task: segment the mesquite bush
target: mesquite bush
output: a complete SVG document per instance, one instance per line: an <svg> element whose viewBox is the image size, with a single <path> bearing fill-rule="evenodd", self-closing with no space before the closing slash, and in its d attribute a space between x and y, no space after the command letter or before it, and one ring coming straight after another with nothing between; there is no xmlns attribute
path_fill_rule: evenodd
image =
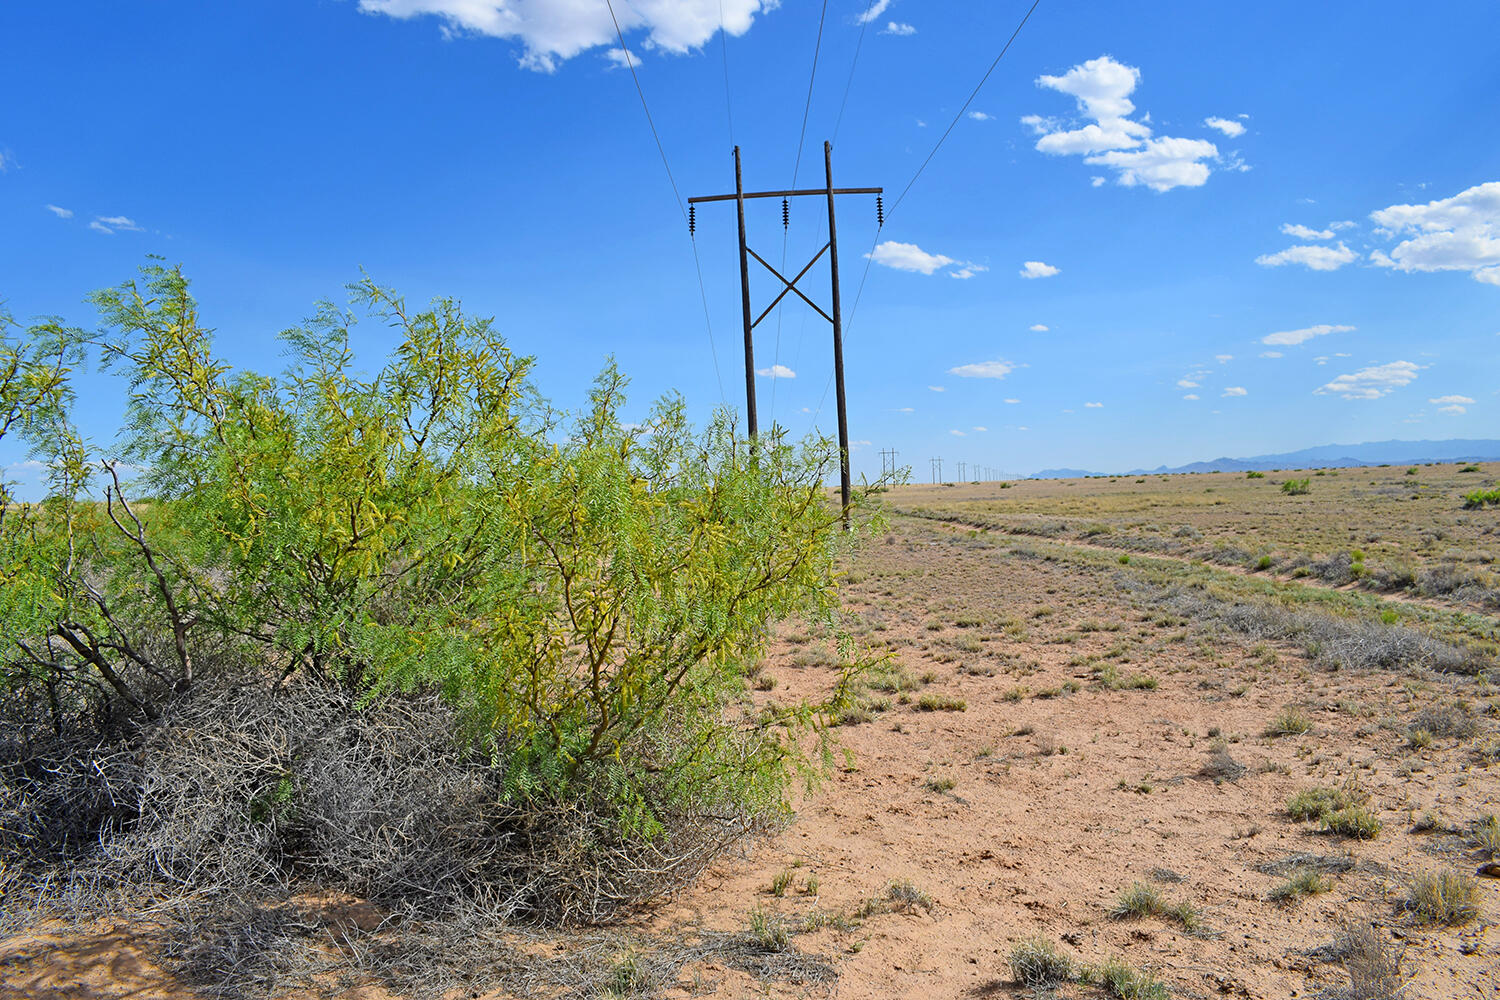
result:
<svg viewBox="0 0 1500 1000"><path fill-rule="evenodd" d="M838 621L835 557L846 541L823 481L833 454L828 442L763 435L752 449L723 411L695 430L679 396L663 397L638 424L621 420L626 379L609 364L579 414L559 414L541 398L532 380L533 359L515 355L489 324L444 298L418 310L366 278L353 286L349 310L324 304L305 325L282 333L289 365L276 375L234 368L217 353L180 269L151 262L138 279L92 296L104 323L97 334L47 321L22 331L0 318L0 436L24 439L48 471L47 497L22 503L6 491L0 521L0 728L4 728L0 855L22 857L44 827L77 819L21 814L56 768L26 762L132 748L144 774L134 807L101 810L122 837L164 810L139 797L171 791L175 810L191 807L146 759L216 725L202 705L240 704L243 690L294 698L312 689L338 693L347 713L374 711L388 700L441 704L456 760L491 769L481 782L498 822L512 832L532 817L567 817L569 850L597 843L600 858L658 849L693 823L750 831L784 814L789 785L827 761L826 724L848 684L848 666L829 700L753 710L746 685L776 621L795 616L817 624L848 653ZM127 418L115 446L91 444L70 419L74 372L95 358L128 388ZM269 785L243 789L245 825L298 814L299 756L291 751L262 770ZM397 344L374 374L364 374L353 347L360 318L387 327ZM671 886L664 877L600 909L575 901L569 911L595 917ZM853 514L862 531L874 524L863 492ZM297 862L283 843L272 866Z"/></svg>

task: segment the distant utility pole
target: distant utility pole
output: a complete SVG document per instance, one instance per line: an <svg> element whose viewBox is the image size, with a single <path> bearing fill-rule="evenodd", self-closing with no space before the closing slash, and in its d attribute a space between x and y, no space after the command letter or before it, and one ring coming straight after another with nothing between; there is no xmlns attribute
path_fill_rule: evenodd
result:
<svg viewBox="0 0 1500 1000"><path fill-rule="evenodd" d="M688 199L690 233L694 231L696 203L734 200L737 210L748 429L753 449L758 430L755 390L753 330L781 301L789 291L794 293L832 324L839 444L841 463L841 493L844 522L848 528L851 499L850 454L844 378L841 307L835 211L835 195L883 194L883 187L834 189L831 166L831 143L825 141L825 188L750 192L743 191L740 147L734 146L735 190L733 194L692 197ZM788 198L817 195L827 200L829 240L794 278L788 280L746 244L745 200L779 196L783 201L783 228L789 225ZM785 286L772 302L752 321L748 257L752 257ZM824 254L828 251L831 288L831 316L797 288L797 283ZM877 215L883 220L883 205L877 196Z"/></svg>
<svg viewBox="0 0 1500 1000"><path fill-rule="evenodd" d="M932 480L934 484L940 483L942 476L942 457L935 457L930 459L932 474Z"/></svg>
<svg viewBox="0 0 1500 1000"><path fill-rule="evenodd" d="M882 449L880 453L882 460L882 471L881 475L883 480L889 474L892 479L895 478L897 466L896 461L898 452L894 449Z"/></svg>

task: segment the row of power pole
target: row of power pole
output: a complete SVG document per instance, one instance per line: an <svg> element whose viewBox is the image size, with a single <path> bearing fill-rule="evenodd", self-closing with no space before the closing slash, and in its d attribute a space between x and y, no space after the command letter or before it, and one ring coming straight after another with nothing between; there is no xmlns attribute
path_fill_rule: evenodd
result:
<svg viewBox="0 0 1500 1000"><path fill-rule="evenodd" d="M967 463L963 461L957 461L957 481L987 482L1001 478L993 467L976 463ZM943 482L943 460L941 456L929 458L932 480L933 485ZM972 472L972 479L966 479L966 471Z"/></svg>

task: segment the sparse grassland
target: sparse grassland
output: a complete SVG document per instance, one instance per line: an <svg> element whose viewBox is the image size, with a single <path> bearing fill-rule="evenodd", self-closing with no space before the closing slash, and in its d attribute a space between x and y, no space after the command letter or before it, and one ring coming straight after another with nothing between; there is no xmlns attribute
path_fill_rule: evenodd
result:
<svg viewBox="0 0 1500 1000"><path fill-rule="evenodd" d="M873 668L849 677L850 653L826 649L817 623L784 622L743 696L748 712L823 698L842 681L850 685L828 771L798 799L796 819L771 828L746 858L728 857L662 909L642 916L651 933L602 954L592 994L642 997L705 994L733 997L855 996L1129 998L1200 996L1361 998L1486 997L1500 990L1494 945L1480 931L1500 910L1500 881L1467 875L1500 852L1500 666L1499 536L1493 508L1464 510L1463 493L1500 476L1496 464L1469 473L1455 466L1296 472L1313 490L1291 499L1279 491L1292 472L1102 479L898 488L884 494L890 533L843 556L846 626ZM0 953L0 968L36 970L14 952Z"/></svg>

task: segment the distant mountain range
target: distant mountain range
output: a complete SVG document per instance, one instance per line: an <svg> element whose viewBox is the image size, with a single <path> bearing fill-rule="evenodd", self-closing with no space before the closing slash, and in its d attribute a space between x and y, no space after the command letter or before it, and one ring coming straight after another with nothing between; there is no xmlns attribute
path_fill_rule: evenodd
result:
<svg viewBox="0 0 1500 1000"><path fill-rule="evenodd" d="M1239 458L1224 457L1173 467L1162 466L1154 469L1135 469L1123 472L1103 473L1080 469L1062 468L1041 470L1025 478L1078 478L1096 475L1132 475L1364 466L1408 464L1437 461L1500 461L1500 440L1478 439L1452 439L1435 441L1411 441L1393 440L1355 444L1335 444L1313 447L1291 452Z"/></svg>

